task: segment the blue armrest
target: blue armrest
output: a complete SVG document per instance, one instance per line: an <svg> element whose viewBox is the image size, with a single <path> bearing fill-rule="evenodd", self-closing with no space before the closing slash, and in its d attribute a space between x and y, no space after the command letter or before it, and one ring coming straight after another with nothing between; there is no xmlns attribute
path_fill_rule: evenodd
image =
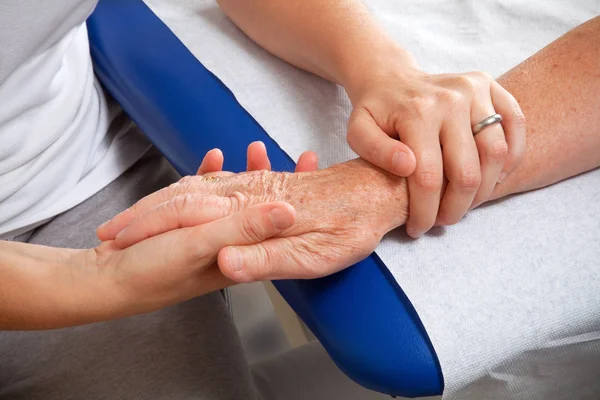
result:
<svg viewBox="0 0 600 400"><path fill-rule="evenodd" d="M88 22L92 56L98 78L155 145L182 174L194 174L204 154L214 147L222 148L226 155L225 170L244 171L246 146L253 141L262 140L266 144L274 169L292 171L295 163L242 107L225 85L203 66L141 0L102 0ZM387 394L410 397L437 395L443 391L443 379L434 350L414 308L380 259L374 254L361 262L330 277L314 280L279 281L274 284L283 296L318 338L340 369L361 385Z"/></svg>

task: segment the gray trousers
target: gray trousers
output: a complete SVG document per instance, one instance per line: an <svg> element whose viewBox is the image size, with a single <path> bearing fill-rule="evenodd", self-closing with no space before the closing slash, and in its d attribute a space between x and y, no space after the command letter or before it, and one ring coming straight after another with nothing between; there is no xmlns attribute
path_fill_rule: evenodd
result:
<svg viewBox="0 0 600 400"><path fill-rule="evenodd" d="M213 293L149 314L72 328L35 332L0 332L0 399L54 400L63 399L167 399L171 400L288 399L377 399L389 398L361 389L340 373L316 342L250 368L244 357L239 339L223 296L219 293ZM41 227L13 240L58 247L87 248L98 244L95 232L96 227L144 196L179 179L178 175L165 159L152 149L133 167L117 180L96 195Z"/></svg>

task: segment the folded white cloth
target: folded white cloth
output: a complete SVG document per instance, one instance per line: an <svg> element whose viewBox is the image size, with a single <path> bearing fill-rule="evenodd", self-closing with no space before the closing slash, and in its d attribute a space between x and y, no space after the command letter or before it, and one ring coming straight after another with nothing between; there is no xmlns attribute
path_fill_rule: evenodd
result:
<svg viewBox="0 0 600 400"><path fill-rule="evenodd" d="M416 308L438 354L445 379L444 399L599 399L600 393L600 169L542 190L510 198L473 211L460 224L436 231L414 242L399 232L387 237L376 250ZM355 157L344 141L350 105L343 89L278 60L254 44L225 17L213 1L146 0L151 7L205 65L231 89L240 102L291 156L297 158L304 149L317 150L324 167ZM470 0L368 0L368 4L393 36L413 53L428 72L453 72L483 70L498 76L562 34L600 12L598 0L579 0L576 6L566 1Z"/></svg>

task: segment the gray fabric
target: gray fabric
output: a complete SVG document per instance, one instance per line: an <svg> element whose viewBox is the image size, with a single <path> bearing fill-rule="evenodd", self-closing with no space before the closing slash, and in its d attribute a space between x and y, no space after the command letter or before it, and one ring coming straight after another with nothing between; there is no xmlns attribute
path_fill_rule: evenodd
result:
<svg viewBox="0 0 600 400"><path fill-rule="evenodd" d="M220 293L214 293L153 313L115 321L59 330L36 332L0 332L0 399L52 400L57 399L191 399L200 400L255 399L254 389L237 334L224 300ZM153 149L138 164L109 186L85 202L54 219L31 234L17 238L32 243L61 247L82 248L93 246L97 243L94 231L98 225L147 194L178 180L178 174Z"/></svg>
<svg viewBox="0 0 600 400"><path fill-rule="evenodd" d="M373 392L363 388L353 382L337 368L319 342L314 341L273 358L261 361L253 365L252 370L256 386L261 395L263 400L391 400L391 396ZM440 396L435 397L421 398L421 400L441 400ZM397 397L396 400L406 399Z"/></svg>

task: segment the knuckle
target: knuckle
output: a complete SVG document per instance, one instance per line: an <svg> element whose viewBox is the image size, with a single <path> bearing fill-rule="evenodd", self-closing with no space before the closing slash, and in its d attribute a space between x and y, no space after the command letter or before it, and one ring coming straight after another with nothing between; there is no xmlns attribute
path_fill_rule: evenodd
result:
<svg viewBox="0 0 600 400"><path fill-rule="evenodd" d="M421 120L426 120L429 115L431 110L436 107L437 101L436 97L428 96L420 96L408 100L405 106L408 110L409 115L410 115Z"/></svg>
<svg viewBox="0 0 600 400"><path fill-rule="evenodd" d="M447 89L438 91L438 97L440 101L451 106L453 108L454 106L463 102L465 98L463 94L458 91Z"/></svg>
<svg viewBox="0 0 600 400"><path fill-rule="evenodd" d="M178 182L180 186L186 187L191 185L195 178L196 177L190 176L183 176Z"/></svg>
<svg viewBox="0 0 600 400"><path fill-rule="evenodd" d="M159 193L163 191L166 192L166 197L171 198L177 195L177 194L179 190L179 184L180 183L177 182L173 183L163 189L160 190Z"/></svg>
<svg viewBox="0 0 600 400"><path fill-rule="evenodd" d="M503 137L502 139L498 139L492 142L486 154L488 158L494 161L504 161L507 156L509 151L507 142Z"/></svg>
<svg viewBox="0 0 600 400"><path fill-rule="evenodd" d="M184 180L188 177L183 178L177 182L171 184L163 190L167 191L167 196L170 198L174 197L182 193L184 193L184 188L186 185Z"/></svg>
<svg viewBox="0 0 600 400"><path fill-rule="evenodd" d="M246 173L247 180L246 189L252 190L258 193L265 193L271 187L273 180L273 173L264 169L259 171L252 171Z"/></svg>
<svg viewBox="0 0 600 400"><path fill-rule="evenodd" d="M480 71L473 71L468 74L468 75L472 77L473 79L486 82L490 82L494 80L493 79L491 75L486 72Z"/></svg>
<svg viewBox="0 0 600 400"><path fill-rule="evenodd" d="M262 241L266 235L266 231L265 227L267 222L265 218L258 218L251 216L243 218L241 226L241 232L245 240L249 243L256 243Z"/></svg>
<svg viewBox="0 0 600 400"><path fill-rule="evenodd" d="M178 215L183 213L193 207L194 200L194 196L191 194L184 194L176 196L170 203L173 205L173 211Z"/></svg>
<svg viewBox="0 0 600 400"><path fill-rule="evenodd" d="M457 184L464 189L471 191L476 190L480 186L481 182L481 173L479 165L471 164L467 164L462 166L459 172L458 176L458 180Z"/></svg>
<svg viewBox="0 0 600 400"><path fill-rule="evenodd" d="M247 208L249 201L248 197L239 191L235 191L235 192L231 194L228 198L229 204L229 212L232 214L240 211Z"/></svg>
<svg viewBox="0 0 600 400"><path fill-rule="evenodd" d="M441 189L442 183L441 175L436 171L431 168L424 168L416 174L416 182L422 191L428 194L432 194L437 192Z"/></svg>
<svg viewBox="0 0 600 400"><path fill-rule="evenodd" d="M454 77L454 79L455 85L470 93L474 92L477 86L475 77L470 74L459 74Z"/></svg>
<svg viewBox="0 0 600 400"><path fill-rule="evenodd" d="M261 183L264 183L268 181L271 175L270 171L265 170L255 171L257 177Z"/></svg>

